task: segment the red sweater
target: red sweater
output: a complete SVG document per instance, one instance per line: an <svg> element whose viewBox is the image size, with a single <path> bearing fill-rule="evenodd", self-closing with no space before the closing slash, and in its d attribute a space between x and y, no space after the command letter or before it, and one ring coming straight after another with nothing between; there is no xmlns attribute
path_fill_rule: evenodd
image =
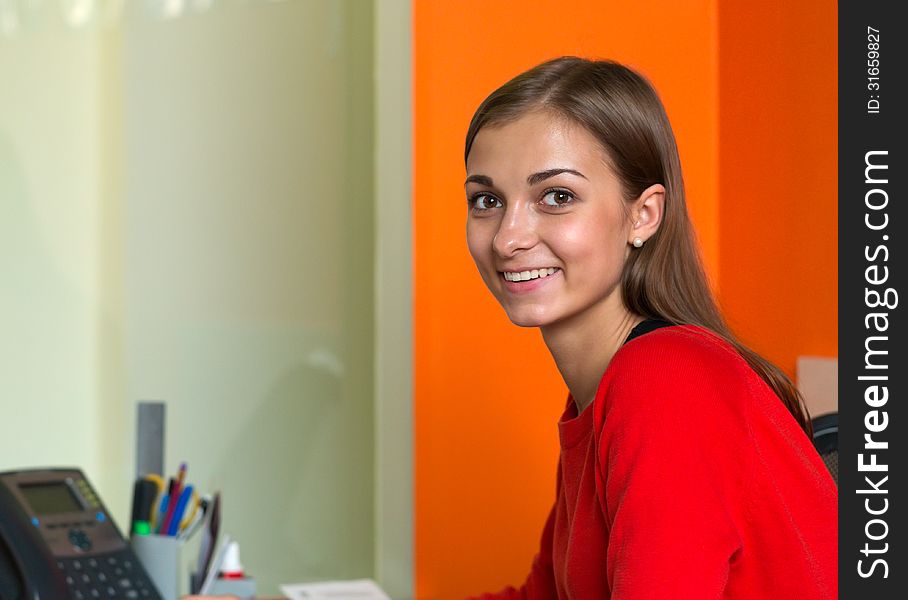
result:
<svg viewBox="0 0 908 600"><path fill-rule="evenodd" d="M837 597L837 487L812 444L777 397L730 345L700 327L675 325L653 331L626 343L616 354L602 378L593 404L578 416L572 398L559 424L561 448L556 501L545 525L540 549L525 584L482 599L602 599L623 600L662 599L829 599Z"/></svg>

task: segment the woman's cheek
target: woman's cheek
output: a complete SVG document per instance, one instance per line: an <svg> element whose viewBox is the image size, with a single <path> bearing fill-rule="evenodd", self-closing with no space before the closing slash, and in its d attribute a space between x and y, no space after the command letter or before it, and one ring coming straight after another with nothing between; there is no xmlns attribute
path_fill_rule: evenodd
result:
<svg viewBox="0 0 908 600"><path fill-rule="evenodd" d="M492 241L491 236L483 227L473 224L468 224L467 233L467 240L468 250L479 272L488 285L488 272L491 268L494 272L492 250L491 245Z"/></svg>

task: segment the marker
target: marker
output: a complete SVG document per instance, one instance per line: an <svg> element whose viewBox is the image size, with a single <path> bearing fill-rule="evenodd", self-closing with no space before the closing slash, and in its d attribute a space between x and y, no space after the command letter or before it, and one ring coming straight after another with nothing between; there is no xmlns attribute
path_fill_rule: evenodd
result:
<svg viewBox="0 0 908 600"><path fill-rule="evenodd" d="M139 535L148 535L151 531L150 522L151 516L154 511L154 503L157 491L157 487L155 483L143 478L135 480L132 513L132 533ZM98 512L98 519L103 520L103 513Z"/></svg>
<svg viewBox="0 0 908 600"><path fill-rule="evenodd" d="M143 536L151 534L151 527L149 521L134 521L132 531L133 535L139 535Z"/></svg>

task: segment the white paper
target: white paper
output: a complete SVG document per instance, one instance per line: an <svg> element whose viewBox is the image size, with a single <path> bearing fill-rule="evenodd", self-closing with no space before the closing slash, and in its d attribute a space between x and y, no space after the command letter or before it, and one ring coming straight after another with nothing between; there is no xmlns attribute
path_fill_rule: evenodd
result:
<svg viewBox="0 0 908 600"><path fill-rule="evenodd" d="M372 580L367 579L360 580L319 582L302 584L289 584L281 585L280 589L283 595L290 600L390 600L389 596Z"/></svg>

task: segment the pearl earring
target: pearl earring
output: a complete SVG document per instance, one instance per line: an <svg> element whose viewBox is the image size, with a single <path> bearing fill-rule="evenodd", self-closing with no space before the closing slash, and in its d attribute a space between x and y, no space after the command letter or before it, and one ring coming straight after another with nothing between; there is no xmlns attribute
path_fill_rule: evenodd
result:
<svg viewBox="0 0 908 600"><path fill-rule="evenodd" d="M635 248L639 248L643 246L644 242L640 237L635 237L633 241L633 245Z"/></svg>

